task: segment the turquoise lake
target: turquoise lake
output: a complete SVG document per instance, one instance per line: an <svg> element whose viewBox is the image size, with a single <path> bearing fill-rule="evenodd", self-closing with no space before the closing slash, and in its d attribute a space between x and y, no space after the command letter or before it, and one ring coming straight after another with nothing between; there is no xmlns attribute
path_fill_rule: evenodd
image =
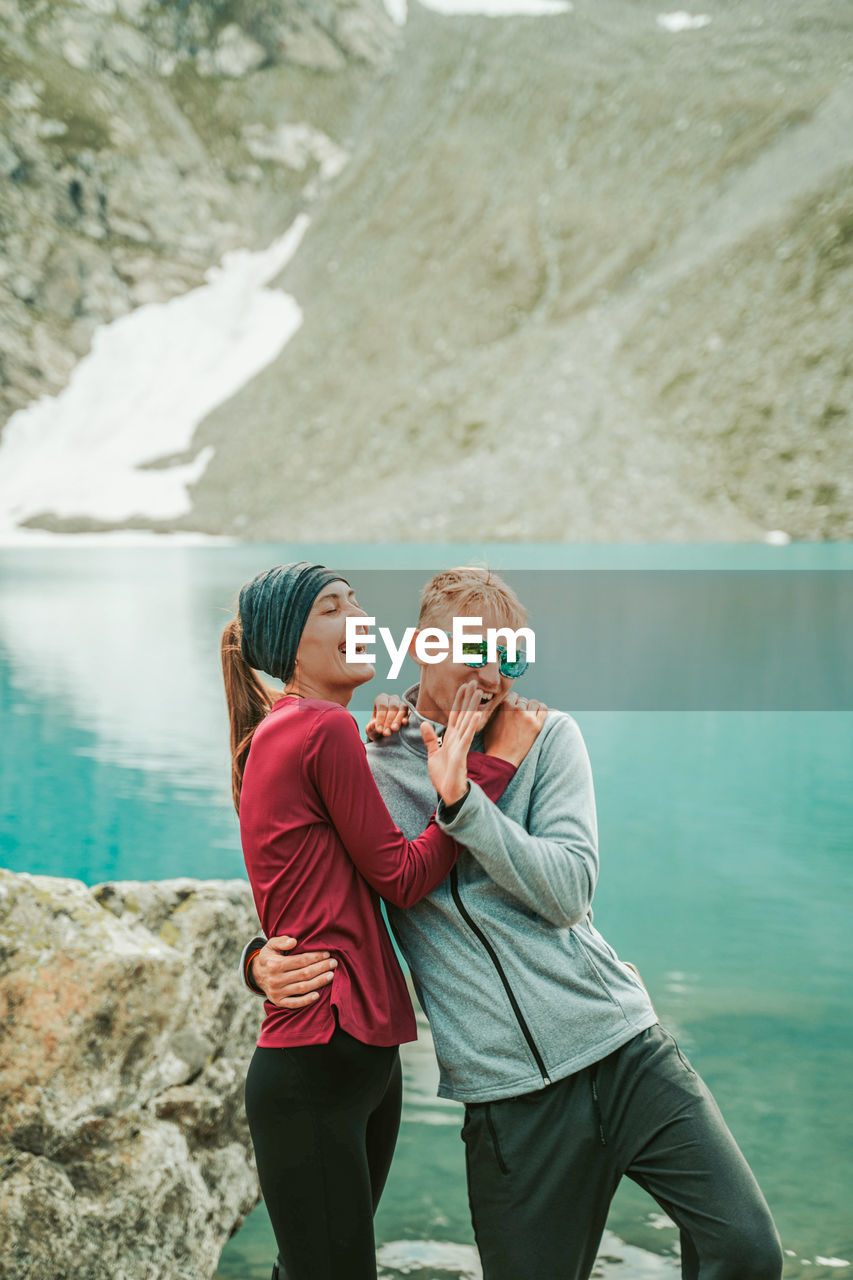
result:
<svg viewBox="0 0 853 1280"><path fill-rule="evenodd" d="M782 1234L788 1280L853 1276L853 1107L853 943L853 710L725 709L699 703L675 710L561 707L575 715L587 743L595 778L601 858L594 922L622 957L637 963L658 1010L711 1088L762 1186ZM218 660L218 638L243 581L271 563L304 557L359 571L415 569L424 581L434 569L483 557L498 571L618 570L853 571L853 545L794 544L789 546L471 547L119 546L0 549L0 862L11 869L85 880L245 877L237 824L230 800L226 716ZM407 1097L399 1148L376 1226L379 1245L402 1241L471 1245L458 1107L436 1099L427 1028L406 1055ZM607 1224L620 1239L660 1257L660 1276L671 1275L678 1235L643 1192L623 1182ZM224 1250L218 1274L224 1280L267 1280L276 1249L262 1204ZM853 635L838 628L840 613L832 599L809 613L828 688L848 689ZM463 1275L433 1247L433 1271L411 1264L411 1275ZM546 666L523 677L524 691L550 699ZM571 616L554 644L557 661L570 645Z"/></svg>

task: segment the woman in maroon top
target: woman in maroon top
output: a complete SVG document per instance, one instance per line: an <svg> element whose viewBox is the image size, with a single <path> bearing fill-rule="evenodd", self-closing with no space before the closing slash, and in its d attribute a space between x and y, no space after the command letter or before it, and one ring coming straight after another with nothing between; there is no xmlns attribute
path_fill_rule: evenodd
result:
<svg viewBox="0 0 853 1280"><path fill-rule="evenodd" d="M372 1219L390 1166L400 1118L401 1080L398 1045L416 1038L415 1020L405 983L381 915L380 897L407 907L429 892L447 875L456 857L455 844L431 819L423 835L408 842L391 819L372 778L356 723L346 709L354 689L374 675L371 663L345 661L346 619L363 614L348 583L326 567L299 562L263 572L241 589L239 616L225 628L221 653L231 725L233 795L240 819L244 857L260 920L267 937L296 932L301 948L326 948L337 962L333 980L310 1005L285 1010L270 1002L246 1082L246 1106L261 1186L283 1262L273 1269L273 1280L376 1280ZM431 779L446 805L462 806L472 776L492 800L498 799L536 736L545 714L517 754L492 743L492 754L467 753L479 722L479 694L473 682L460 689L441 744L428 721L422 725ZM261 683L257 669L284 681L283 696Z"/></svg>

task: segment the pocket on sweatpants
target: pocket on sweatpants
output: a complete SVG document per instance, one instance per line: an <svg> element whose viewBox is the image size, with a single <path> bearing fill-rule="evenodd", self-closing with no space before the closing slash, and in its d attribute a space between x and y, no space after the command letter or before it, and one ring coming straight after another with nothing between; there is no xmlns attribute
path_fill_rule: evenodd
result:
<svg viewBox="0 0 853 1280"><path fill-rule="evenodd" d="M503 1154L491 1103L484 1103L486 1122L490 1137L496 1161L502 1174L508 1174L509 1170Z"/></svg>
<svg viewBox="0 0 853 1280"><path fill-rule="evenodd" d="M480 1164L484 1162L500 1171L500 1175L507 1175L509 1171L501 1146L491 1102L467 1104L461 1135L468 1151L469 1160Z"/></svg>

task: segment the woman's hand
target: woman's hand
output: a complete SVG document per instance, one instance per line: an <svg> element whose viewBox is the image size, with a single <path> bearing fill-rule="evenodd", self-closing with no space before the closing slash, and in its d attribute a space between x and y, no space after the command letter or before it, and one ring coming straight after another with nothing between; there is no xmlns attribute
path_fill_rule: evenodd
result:
<svg viewBox="0 0 853 1280"><path fill-rule="evenodd" d="M474 735L483 720L480 710L481 691L475 682L466 682L457 691L443 738L440 743L431 722L425 721L420 726L423 739L427 747L430 778L444 803L450 805L463 798L468 791L467 768L467 756Z"/></svg>
<svg viewBox="0 0 853 1280"><path fill-rule="evenodd" d="M501 757L517 767L521 764L544 724L548 708L544 703L523 698L511 691L489 719L484 734L485 754Z"/></svg>
<svg viewBox="0 0 853 1280"><path fill-rule="evenodd" d="M395 694L379 693L374 701L372 714L365 731L368 738L372 741L388 736L393 732L398 731L402 725L408 723L408 706Z"/></svg>

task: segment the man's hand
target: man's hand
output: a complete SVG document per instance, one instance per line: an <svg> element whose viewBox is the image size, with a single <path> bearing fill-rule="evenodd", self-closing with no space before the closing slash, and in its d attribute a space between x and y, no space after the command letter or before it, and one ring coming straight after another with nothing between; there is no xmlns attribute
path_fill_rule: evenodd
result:
<svg viewBox="0 0 853 1280"><path fill-rule="evenodd" d="M248 965L252 981L266 994L268 1000L282 1008L297 1009L314 1003L319 997L319 991L332 981L337 963L327 951L317 952L284 954L297 945L297 940L287 936L272 937Z"/></svg>
<svg viewBox="0 0 853 1280"><path fill-rule="evenodd" d="M396 694L381 693L375 698L372 714L365 731L368 738L372 741L388 736L393 732L398 731L402 725L408 722L409 708Z"/></svg>
<svg viewBox="0 0 853 1280"><path fill-rule="evenodd" d="M497 756L519 767L545 723L547 707L544 703L520 697L511 691L498 707L487 723L484 732L484 742L486 754Z"/></svg>

